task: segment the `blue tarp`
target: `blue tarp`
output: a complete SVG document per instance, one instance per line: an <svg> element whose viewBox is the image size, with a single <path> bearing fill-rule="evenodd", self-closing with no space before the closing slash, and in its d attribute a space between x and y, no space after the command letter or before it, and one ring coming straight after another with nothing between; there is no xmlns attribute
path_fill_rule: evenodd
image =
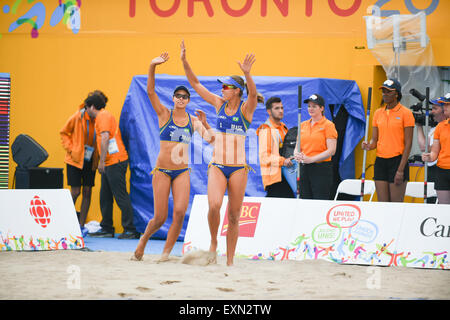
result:
<svg viewBox="0 0 450 320"><path fill-rule="evenodd" d="M124 103L120 119L120 127L124 143L129 153L130 165L130 194L134 212L134 221L138 231L143 233L148 222L153 216L153 193L151 172L155 164L159 151L159 133L158 120L146 93L147 76L134 76ZM335 104L334 115L338 113L340 106L344 106L349 114L339 167L340 179L354 178L354 148L364 135L365 121L365 112L360 91L355 81L334 79L316 78L253 76L257 89L266 99L272 96L278 96L282 99L284 107L284 122L289 128L297 126L298 116L298 86L302 85L302 101L315 92L322 95L327 103L325 115L328 119L332 119L328 104ZM191 206L194 194L207 194L207 167L212 155L212 148L195 133L190 151L191 183L190 203L179 240L184 238ZM265 106L260 104L254 114L253 120L248 132L246 147L247 161L257 173L250 172L245 196L264 196L259 164L256 130L268 117ZM169 108L173 107L172 95L175 87L181 85L191 88L185 76L156 75L156 91L162 104ZM208 104L191 89L191 100L186 109L192 115L196 109L202 109L206 114L211 127L215 128L216 116L214 107ZM204 77L197 77L205 87L212 92L221 95L221 87L216 77ZM164 226L153 237L165 239L171 223L172 197L169 198L169 216ZM306 105L302 103L302 121L310 118ZM207 207L203 213L206 219Z"/></svg>

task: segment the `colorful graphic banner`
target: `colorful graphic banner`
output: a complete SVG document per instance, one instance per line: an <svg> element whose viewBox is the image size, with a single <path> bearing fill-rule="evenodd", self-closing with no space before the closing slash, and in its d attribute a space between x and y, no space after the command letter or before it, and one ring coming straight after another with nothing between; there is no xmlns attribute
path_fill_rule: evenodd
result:
<svg viewBox="0 0 450 320"><path fill-rule="evenodd" d="M244 203L239 222L240 234L236 250L236 257L255 259L288 260L323 259L337 263L371 265L450 269L448 254L450 250L450 217L448 213L448 205L438 205L403 203L353 202L246 197ZM183 253L193 250L209 250L210 236L207 219L208 202L206 195L195 195L184 243ZM223 231L227 224L227 197L225 197L221 209L221 221L218 242L218 253L223 256L226 252L226 235Z"/></svg>
<svg viewBox="0 0 450 320"><path fill-rule="evenodd" d="M84 248L84 241L81 233L72 198L68 189L45 189L39 190L28 189L24 190L0 190L0 251L6 251L17 250L15 251L28 250L32 251L41 250L54 250L77 249Z"/></svg>

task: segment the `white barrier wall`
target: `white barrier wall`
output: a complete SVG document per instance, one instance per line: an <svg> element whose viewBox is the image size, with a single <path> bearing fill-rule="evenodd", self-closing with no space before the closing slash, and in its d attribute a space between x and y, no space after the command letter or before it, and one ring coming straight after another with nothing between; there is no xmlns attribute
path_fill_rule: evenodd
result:
<svg viewBox="0 0 450 320"><path fill-rule="evenodd" d="M11 250L43 250L76 249L84 248L84 244L70 191L66 189L42 189L37 190L31 189L0 190L0 251Z"/></svg>
<svg viewBox="0 0 450 320"><path fill-rule="evenodd" d="M310 200L245 197L240 219L240 233L235 256L254 259L286 260L323 259L340 263L450 269L448 254L450 250L450 206L429 204ZM195 195L183 247L183 253L196 249L209 250L210 234L207 220L208 204L206 195ZM219 228L218 253L222 255L226 254L227 204L226 196L221 207L221 223Z"/></svg>

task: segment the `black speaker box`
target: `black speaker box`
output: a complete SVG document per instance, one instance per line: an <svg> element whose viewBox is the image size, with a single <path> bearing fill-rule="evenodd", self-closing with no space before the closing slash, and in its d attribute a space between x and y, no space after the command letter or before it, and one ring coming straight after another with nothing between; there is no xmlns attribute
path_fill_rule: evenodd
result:
<svg viewBox="0 0 450 320"><path fill-rule="evenodd" d="M29 171L29 170L24 168L18 167L16 167L15 176L15 188L18 189L29 189L30 184Z"/></svg>
<svg viewBox="0 0 450 320"><path fill-rule="evenodd" d="M16 176L15 189L63 189L63 168L48 168L40 167L28 168L24 168L16 167Z"/></svg>
<svg viewBox="0 0 450 320"><path fill-rule="evenodd" d="M29 136L25 134L19 134L16 138L11 146L13 160L17 163L19 167L24 168L30 168L39 166L42 163L48 158L48 154L45 149Z"/></svg>

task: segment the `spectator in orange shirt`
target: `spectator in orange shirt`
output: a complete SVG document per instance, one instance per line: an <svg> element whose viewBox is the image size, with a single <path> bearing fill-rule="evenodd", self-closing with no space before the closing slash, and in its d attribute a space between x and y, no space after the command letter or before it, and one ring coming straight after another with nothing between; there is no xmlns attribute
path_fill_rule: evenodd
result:
<svg viewBox="0 0 450 320"><path fill-rule="evenodd" d="M94 92L91 92L77 111L69 118L60 132L62 143L64 148L67 152L65 158L67 177L67 182L71 189L71 194L74 204L75 204L82 190L82 199L79 216L80 227L83 237L87 236L88 230L84 227L91 201L92 188L95 184L95 176L99 157L95 142L95 136L94 119L91 119L86 110L86 103Z"/></svg>
<svg viewBox="0 0 450 320"><path fill-rule="evenodd" d="M395 79L387 79L380 88L382 90L383 100L386 106L380 108L375 111L372 123L372 139L368 142L362 142L362 148L368 151L377 148L376 159L374 166L374 177L378 200L384 202L403 202L407 182L409 179L409 170L408 159L411 149L413 134L415 123L414 117L411 111L400 103L402 97L401 88L401 84Z"/></svg>
<svg viewBox="0 0 450 320"><path fill-rule="evenodd" d="M295 197L292 190L283 174L281 168L283 166L289 167L293 166L291 159L280 156L280 150L283 145L283 141L288 129L282 121L284 113L282 101L279 97L270 97L266 103L266 110L269 115L267 121L260 126L257 130L259 149L259 156L262 179L265 191L267 192L266 197L291 198Z"/></svg>
<svg viewBox="0 0 450 320"><path fill-rule="evenodd" d="M437 159L437 167L435 187L437 193L439 204L450 204L450 118L450 93L448 93L437 101L444 104L444 113L447 118L446 120L440 122L437 126L434 133L434 138L430 153L422 153L422 159L427 162L434 161Z"/></svg>
<svg viewBox="0 0 450 320"><path fill-rule="evenodd" d="M331 199L330 188L333 181L333 170L331 158L336 152L337 138L338 135L334 123L330 121L324 116L325 106L324 98L318 94L313 94L303 102L308 104L308 112L312 118L301 123L300 152L299 154L297 144L294 153L295 160L301 163L300 168L300 198L305 199L318 199L327 200Z"/></svg>
<svg viewBox="0 0 450 320"><path fill-rule="evenodd" d="M125 231L117 238L122 239L138 239L140 235L136 230L133 221L133 210L130 198L127 190L125 177L128 165L128 155L122 140L119 125L112 114L105 110L107 99L103 98L100 94L93 94L86 103L86 109L90 117L95 119L95 128L97 136L97 145L100 155L98 170L101 175L100 205L102 214L101 229L97 232L88 234L94 237L114 237L113 216L113 203L114 198L122 212L122 225Z"/></svg>
<svg viewBox="0 0 450 320"><path fill-rule="evenodd" d="M447 117L444 112L444 104L438 102L439 98L429 101L432 107L430 113L431 116L434 121L432 122L431 127L428 132L428 143L429 145L428 150L430 151L434 141L434 132L438 123L447 119ZM423 125L420 121L416 122L417 128L417 140L420 150L424 153L426 146L426 139L423 128L424 123ZM426 163L428 167L427 176L427 181L430 182L436 183L437 160L435 161ZM436 203L436 197L427 197L427 203Z"/></svg>

